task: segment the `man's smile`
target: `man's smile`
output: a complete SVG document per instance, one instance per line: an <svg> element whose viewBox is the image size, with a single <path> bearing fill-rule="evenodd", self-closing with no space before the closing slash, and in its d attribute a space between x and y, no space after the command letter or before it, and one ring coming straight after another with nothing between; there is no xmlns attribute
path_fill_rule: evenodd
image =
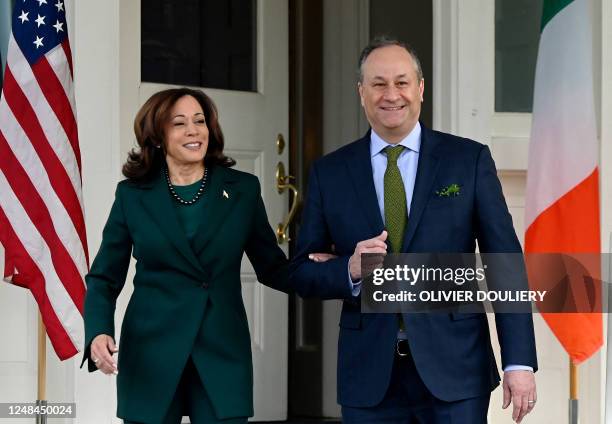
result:
<svg viewBox="0 0 612 424"><path fill-rule="evenodd" d="M404 105L400 105L402 106L396 106L380 107L385 111L396 111L401 110L407 106Z"/></svg>

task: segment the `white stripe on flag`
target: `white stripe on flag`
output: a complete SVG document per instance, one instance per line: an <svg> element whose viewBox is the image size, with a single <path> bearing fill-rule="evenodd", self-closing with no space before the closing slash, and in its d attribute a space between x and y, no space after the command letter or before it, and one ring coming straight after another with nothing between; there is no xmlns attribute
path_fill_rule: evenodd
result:
<svg viewBox="0 0 612 424"><path fill-rule="evenodd" d="M45 55L48 61L56 75L59 81L63 87L72 109L75 118L76 120L76 110L74 98L74 87L72 83L72 77L65 52L61 44L50 51Z"/></svg>
<svg viewBox="0 0 612 424"><path fill-rule="evenodd" d="M4 118L0 123L0 130L4 135L6 140L18 161L26 171L31 182L43 200L51 217L55 231L77 268L82 278L87 272L87 266L82 244L78 234L71 219L54 190L44 167L31 143L3 97L0 101L0 113Z"/></svg>
<svg viewBox="0 0 612 424"><path fill-rule="evenodd" d="M598 148L594 104L592 51L584 46L593 46L589 5L587 0L575 0L551 19L542 31L537 61L533 113L534 117L529 152L526 221L524 227L528 228L541 213L593 172L597 164ZM568 30L568 28L581 27L585 30Z"/></svg>
<svg viewBox="0 0 612 424"><path fill-rule="evenodd" d="M61 124L46 99L26 59L23 55L12 35L9 40L8 59L9 67L15 79L21 88L36 114L46 138L65 169L79 200L81 207L83 211L83 203L81 189L81 181L77 160L69 140Z"/></svg>
<svg viewBox="0 0 612 424"><path fill-rule="evenodd" d="M53 309L63 327L77 349L83 344L83 322L80 312L71 299L56 273L50 254L48 246L40 235L16 196L2 171L0 171L0 189L6 202L2 205L2 209L6 215L14 231L31 258L37 265L44 278L44 288Z"/></svg>

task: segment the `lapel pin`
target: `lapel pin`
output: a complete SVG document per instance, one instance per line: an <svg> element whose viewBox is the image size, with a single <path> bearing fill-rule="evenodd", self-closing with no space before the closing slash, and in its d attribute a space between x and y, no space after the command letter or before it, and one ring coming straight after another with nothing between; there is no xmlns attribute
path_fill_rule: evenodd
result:
<svg viewBox="0 0 612 424"><path fill-rule="evenodd" d="M228 200L229 198L229 197L228 193L224 190L223 191L223 197L227 198Z"/></svg>
<svg viewBox="0 0 612 424"><path fill-rule="evenodd" d="M455 183L441 189L435 192L436 195L440 197L450 197L459 196L461 193L461 186Z"/></svg>

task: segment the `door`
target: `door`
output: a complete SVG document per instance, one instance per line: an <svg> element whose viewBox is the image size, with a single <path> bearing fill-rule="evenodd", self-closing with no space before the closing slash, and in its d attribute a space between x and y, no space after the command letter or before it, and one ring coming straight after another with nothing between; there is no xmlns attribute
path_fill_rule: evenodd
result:
<svg viewBox="0 0 612 424"><path fill-rule="evenodd" d="M241 55L241 66L229 71L244 73L246 67L250 69L239 82L233 74L230 83L241 89L202 88L218 106L220 122L225 138L225 153L237 161L236 169L255 174L261 182L263 197L270 223L275 231L287 213L288 196L287 191L281 194L277 191L275 173L279 162L287 166L288 153L286 147L281 153L276 144L279 135L288 136L288 2L281 0L253 0L249 2L228 2L242 5L249 3L252 8L252 20L246 24L251 25L254 37L243 38L229 30L224 33L215 33L215 40L203 40L215 53L211 59L209 50L207 70L211 73L224 71L216 69L220 62L234 59L226 50L235 49L238 42L252 43L252 46L237 47L242 52L250 50L254 53L250 62ZM254 372L254 396L255 420L285 420L287 415L287 385L288 301L286 295L259 284L253 269L245 255L243 259L241 278L243 297L248 317L252 344ZM139 106L155 92L175 85L144 82L139 81L137 94ZM224 2L210 2L214 19L233 19L232 16L220 16L216 13L228 13L217 9L228 7ZM140 22L150 11L138 10L128 9L140 15L132 18L131 22ZM143 36L142 54L150 47ZM206 22L202 22L199 31L205 31ZM282 243L282 247L287 254L287 243ZM218 80L208 85L219 86ZM232 13L244 13L243 8ZM146 74L144 62L141 74ZM196 81L200 77L192 74ZM162 4L175 2L155 2ZM232 44L224 48L224 43Z"/></svg>

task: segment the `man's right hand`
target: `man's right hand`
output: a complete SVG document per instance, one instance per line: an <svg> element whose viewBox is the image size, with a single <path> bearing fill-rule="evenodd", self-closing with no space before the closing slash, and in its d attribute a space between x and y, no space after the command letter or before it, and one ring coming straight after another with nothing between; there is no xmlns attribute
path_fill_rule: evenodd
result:
<svg viewBox="0 0 612 424"><path fill-rule="evenodd" d="M385 241L387 238L387 231L383 230L381 234L371 239L364 240L356 244L354 253L349 260L349 270L351 278L354 281L362 279L361 270L362 265L361 262L361 254L368 253L380 254L385 255L387 252L387 245Z"/></svg>
<svg viewBox="0 0 612 424"><path fill-rule="evenodd" d="M94 338L91 344L90 355L92 360L101 371L106 374L118 374L117 364L112 355L118 351L117 345L116 346L112 337L104 334L100 334Z"/></svg>

